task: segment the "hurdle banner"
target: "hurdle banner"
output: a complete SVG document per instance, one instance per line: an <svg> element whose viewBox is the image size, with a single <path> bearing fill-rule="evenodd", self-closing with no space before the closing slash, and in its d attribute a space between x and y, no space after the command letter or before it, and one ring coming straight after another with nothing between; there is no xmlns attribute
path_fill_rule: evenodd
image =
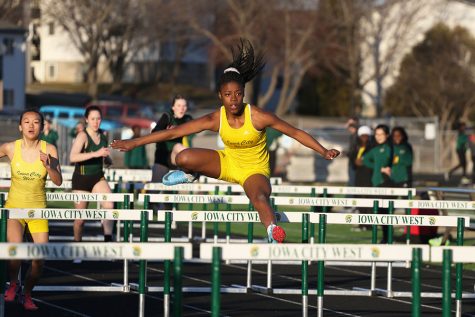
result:
<svg viewBox="0 0 475 317"><path fill-rule="evenodd" d="M52 189L71 189L72 187L72 181L68 180L64 180L61 185L57 186L59 185L54 184L51 180L47 180L45 184L45 188ZM1 179L0 182L0 188L7 188L11 187L11 180L9 179ZM112 182L110 181L108 182L111 187L114 187L117 182Z"/></svg>
<svg viewBox="0 0 475 317"><path fill-rule="evenodd" d="M274 212L277 221L285 223L290 222L294 222L298 223L302 222L302 215L308 214L310 218L310 223L320 223L320 214L324 214L327 218L326 223L331 224L356 224L379 225L410 226L440 226L457 227L459 218L465 219L465 227L469 227L469 217L417 215L400 215L378 214L363 214L341 213L323 213L301 212L293 211L291 212ZM182 210L161 210L157 212L156 221L165 221L166 213L172 213L172 221L186 222L260 222L259 213L254 211L204 211Z"/></svg>
<svg viewBox="0 0 475 317"><path fill-rule="evenodd" d="M1 243L0 254L0 259L6 260L19 259L70 260L80 258L84 260L92 261L116 259L143 260L156 260L173 259L175 247L184 247L184 259L192 259L192 246L188 243L113 243L109 242L105 243L47 243L43 244L29 243Z"/></svg>
<svg viewBox="0 0 475 317"><path fill-rule="evenodd" d="M367 187L357 187L315 186L291 185L272 185L272 192L275 194L289 193L296 194L312 194L322 195L326 189L327 194L336 195L360 195L383 196L402 196L415 195L417 189L413 188L389 188ZM161 183L148 183L144 185L144 190L169 191L193 191L197 192L202 191L214 191L217 187L219 191L227 191L228 189L232 192L239 193L244 193L242 186L230 183L226 184L219 183L215 184L205 183L191 183L168 186Z"/></svg>
<svg viewBox="0 0 475 317"><path fill-rule="evenodd" d="M379 208L388 208L390 203L394 203L394 208L405 208L459 210L475 210L475 201L444 201L440 200L436 201L416 200L380 199L354 198L339 198L335 197L331 198L319 197L299 197L277 196L270 196L275 205L298 206L316 206L339 207L363 207L372 208L376 200L379 204ZM199 195L177 194L139 194L138 202L143 202L145 196L150 196L150 202L179 203L197 203L208 204L212 203L221 204L249 204L249 199L243 195Z"/></svg>
<svg viewBox="0 0 475 317"><path fill-rule="evenodd" d="M8 209L5 209L9 211L8 219L37 219L60 220L74 220L78 219L91 220L135 220L137 221L141 219L141 214L142 210L136 209L57 209L51 208L25 209L12 208ZM148 219L153 220L153 210L148 210Z"/></svg>
<svg viewBox="0 0 475 317"><path fill-rule="evenodd" d="M387 262L396 261L410 261L412 258L412 248L419 248L423 250L423 261L430 261L429 245L384 245L362 244L255 244L231 244L217 245L213 243L204 243L200 245L200 255L201 259L212 260L212 249L217 246L222 247L222 260L261 260L284 261L294 260L303 261L379 261Z"/></svg>
<svg viewBox="0 0 475 317"><path fill-rule="evenodd" d="M81 193L63 192L59 193L55 192L46 192L46 201L70 201L77 202L81 201L96 202L108 201L111 202L123 202L124 198L127 196L130 202L134 198L132 193ZM6 192L2 194L4 194L6 200L8 197L8 193Z"/></svg>

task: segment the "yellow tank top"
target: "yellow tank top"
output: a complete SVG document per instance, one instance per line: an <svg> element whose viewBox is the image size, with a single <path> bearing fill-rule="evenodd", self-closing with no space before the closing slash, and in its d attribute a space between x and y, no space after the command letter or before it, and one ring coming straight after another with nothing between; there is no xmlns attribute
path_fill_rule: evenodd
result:
<svg viewBox="0 0 475 317"><path fill-rule="evenodd" d="M23 161L22 155L21 144L22 140L16 140L13 157L11 161L11 185L5 207L8 208L46 208L46 202L45 185L47 174L46 168L43 166L38 154L38 159L31 163ZM40 141L40 147L42 152L46 153L46 147L47 143L44 141Z"/></svg>
<svg viewBox="0 0 475 317"><path fill-rule="evenodd" d="M220 112L220 123L219 134L224 144L224 151L232 160L234 165L241 168L253 168L268 167L269 161L269 156L266 145L266 135L265 130L259 131L253 126L251 116L251 105L245 105L244 114L245 118L244 123L240 128L232 128L229 124L226 116L226 112L224 106L221 107Z"/></svg>

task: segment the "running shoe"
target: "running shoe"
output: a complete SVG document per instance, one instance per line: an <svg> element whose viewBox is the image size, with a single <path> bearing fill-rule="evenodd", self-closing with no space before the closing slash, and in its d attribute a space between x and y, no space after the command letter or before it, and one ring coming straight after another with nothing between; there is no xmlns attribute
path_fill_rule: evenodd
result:
<svg viewBox="0 0 475 317"><path fill-rule="evenodd" d="M38 306L34 303L30 294L25 294L24 296L23 303L24 309L28 311L34 311L38 310Z"/></svg>
<svg viewBox="0 0 475 317"><path fill-rule="evenodd" d="M191 183L197 179L197 174L189 174L184 172L180 170L173 170L164 175L162 181L164 185L169 186L185 183Z"/></svg>
<svg viewBox="0 0 475 317"><path fill-rule="evenodd" d="M273 224L269 226L267 230L268 235L268 239L269 243L283 243L286 237L286 234L283 228L279 226Z"/></svg>
<svg viewBox="0 0 475 317"><path fill-rule="evenodd" d="M4 298L5 302L13 302L18 294L19 288L18 283L16 282L10 282L10 284L7 290L6 290L4 294Z"/></svg>

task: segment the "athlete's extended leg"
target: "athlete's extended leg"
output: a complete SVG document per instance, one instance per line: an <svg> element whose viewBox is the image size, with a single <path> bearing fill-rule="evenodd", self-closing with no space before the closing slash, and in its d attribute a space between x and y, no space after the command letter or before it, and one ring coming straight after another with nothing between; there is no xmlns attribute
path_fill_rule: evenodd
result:
<svg viewBox="0 0 475 317"><path fill-rule="evenodd" d="M10 260L8 263L9 276L10 284L9 288L5 291L4 298L6 302L11 302L15 300L17 292L19 286L18 281L18 276L21 264L21 260ZM8 219L7 224L7 241L11 243L22 243L23 241L24 228L18 220L14 219Z"/></svg>
<svg viewBox="0 0 475 317"><path fill-rule="evenodd" d="M107 242L112 241L112 237L114 222L113 220L104 220L102 221L104 236L104 241ZM106 180L102 180L95 184L92 190L92 193L111 193L111 190ZM113 209L113 202L101 202L101 208L106 209Z"/></svg>
<svg viewBox="0 0 475 317"><path fill-rule="evenodd" d="M24 301L23 305L26 310L37 310L38 308L33 302L31 296L31 292L34 286L38 281L41 275L43 268L44 264L44 260L32 260L31 266L29 268L26 274L25 280L24 295ZM48 232L40 232L38 233L31 233L34 243L47 243L49 239L49 235Z"/></svg>
<svg viewBox="0 0 475 317"><path fill-rule="evenodd" d="M184 150L177 154L176 159L177 166L184 171L188 173L198 173L209 177L218 178L221 172L220 159L218 152L214 150L205 149L197 148L189 148Z"/></svg>
<svg viewBox="0 0 475 317"><path fill-rule="evenodd" d="M196 174L199 174L215 178L219 177L221 172L220 159L218 152L214 150L194 148L189 148L180 152L176 157L176 164L181 170L168 172L163 178L163 184L168 185L174 185L182 183L188 183L194 181L196 178Z"/></svg>
<svg viewBox="0 0 475 317"><path fill-rule="evenodd" d="M261 174L254 174L246 179L243 185L244 190L250 201L259 214L262 223L267 230L270 242L277 242L281 243L285 238L285 231L280 227L276 225L275 216L269 201L271 192L271 186L268 178Z"/></svg>

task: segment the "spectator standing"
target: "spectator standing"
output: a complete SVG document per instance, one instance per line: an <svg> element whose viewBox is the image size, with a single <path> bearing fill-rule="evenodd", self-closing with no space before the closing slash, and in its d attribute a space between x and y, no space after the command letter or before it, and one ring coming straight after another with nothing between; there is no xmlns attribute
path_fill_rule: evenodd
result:
<svg viewBox="0 0 475 317"><path fill-rule="evenodd" d="M390 175L395 187L412 187L412 174L413 156L413 152L412 147L408 141L408 137L407 133L404 128L400 127L394 127L391 134L391 138L393 145L393 161Z"/></svg>
<svg viewBox="0 0 475 317"><path fill-rule="evenodd" d="M53 146L57 147L57 142L59 137L57 131L52 128L51 123L52 125L51 119L47 118L45 118L44 123L44 127L42 132L40 136L40 140L43 140L50 144L55 145Z"/></svg>
<svg viewBox="0 0 475 317"><path fill-rule="evenodd" d="M352 117L347 121L346 126L347 130L349 133L348 157L348 186L355 186L355 165L352 161L351 157L353 157L357 147L358 137L357 133L359 125L359 121L357 117Z"/></svg>
<svg viewBox="0 0 475 317"><path fill-rule="evenodd" d="M124 158L124 164L127 168L134 169L144 169L148 168L148 163L145 146L139 146L130 151L125 153ZM132 126L133 134L133 138L141 137L141 128L138 126Z"/></svg>
<svg viewBox="0 0 475 317"><path fill-rule="evenodd" d="M472 133L469 138L468 146L469 146L471 154L472 166L472 184L475 184L475 133Z"/></svg>
<svg viewBox="0 0 475 317"><path fill-rule="evenodd" d="M373 146L373 143L371 138L372 134L371 128L367 126L359 126L357 133L358 137L355 150L351 153L350 157L350 161L355 171L355 186L360 187L372 187L371 178L373 170L363 164L363 156L370 151ZM371 208L358 208L358 213L371 213ZM357 227L361 230L367 230L371 228L371 226L364 225L360 225Z"/></svg>
<svg viewBox="0 0 475 317"><path fill-rule="evenodd" d="M375 138L376 146L363 156L363 164L367 167L371 168L372 170L371 182L373 187L392 187L393 185L390 178L391 166L393 158L393 152L391 144L389 141L389 126L381 124L375 128ZM388 226L382 226L383 236L381 243L387 243L388 233ZM388 212L387 208L379 208L379 213L384 214Z"/></svg>
<svg viewBox="0 0 475 317"><path fill-rule="evenodd" d="M465 132L466 126L464 122L460 122L458 128L458 133L456 141L456 152L459 163L454 167L447 173L444 175L446 181L450 180L453 173L460 168L462 169L462 180L466 179L467 175L466 174L467 163L466 158L466 154L468 143L468 137Z"/></svg>

